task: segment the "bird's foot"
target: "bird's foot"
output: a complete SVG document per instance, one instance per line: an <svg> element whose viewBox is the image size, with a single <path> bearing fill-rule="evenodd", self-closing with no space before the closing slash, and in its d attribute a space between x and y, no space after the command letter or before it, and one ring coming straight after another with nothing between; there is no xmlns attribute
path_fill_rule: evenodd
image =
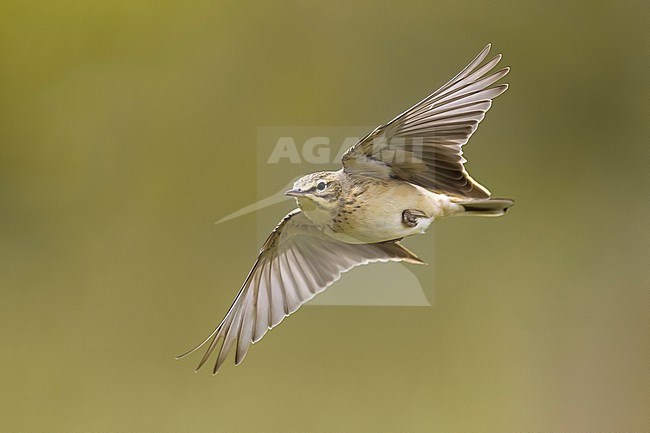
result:
<svg viewBox="0 0 650 433"><path fill-rule="evenodd" d="M405 224L410 227L417 227L419 220L419 218L428 216L422 212L418 210L412 209L408 209L403 211L402 215L402 219Z"/></svg>

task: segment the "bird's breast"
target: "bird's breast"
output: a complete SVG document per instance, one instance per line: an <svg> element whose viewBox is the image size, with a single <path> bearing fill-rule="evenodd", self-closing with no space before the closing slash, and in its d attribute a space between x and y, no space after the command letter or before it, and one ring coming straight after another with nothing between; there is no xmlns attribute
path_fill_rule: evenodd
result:
<svg viewBox="0 0 650 433"><path fill-rule="evenodd" d="M420 187L398 180L382 180L377 182L367 182L363 188L354 188L342 195L335 215L329 219L328 224L323 224L320 229L337 240L349 243L374 243L397 239L425 232L434 219L449 213L451 204L447 196L434 193ZM418 219L417 225L413 226L407 225L403 220L403 212L408 209L416 210L427 215Z"/></svg>

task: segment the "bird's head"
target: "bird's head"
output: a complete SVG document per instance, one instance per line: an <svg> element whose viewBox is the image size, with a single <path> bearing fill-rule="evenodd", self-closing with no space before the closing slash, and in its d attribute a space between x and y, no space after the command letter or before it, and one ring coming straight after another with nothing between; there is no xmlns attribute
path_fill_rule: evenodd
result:
<svg viewBox="0 0 650 433"><path fill-rule="evenodd" d="M326 171L324 172L318 172L309 174L300 178L294 183L293 188L284 194L288 196L296 197L298 203L301 208L308 207L318 207L324 209L330 209L336 207L341 191L340 172Z"/></svg>

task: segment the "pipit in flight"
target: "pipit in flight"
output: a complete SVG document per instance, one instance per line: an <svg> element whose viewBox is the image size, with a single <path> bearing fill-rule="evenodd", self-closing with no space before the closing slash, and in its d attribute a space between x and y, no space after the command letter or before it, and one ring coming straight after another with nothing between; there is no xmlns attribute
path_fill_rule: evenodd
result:
<svg viewBox="0 0 650 433"><path fill-rule="evenodd" d="M207 344L207 349L196 370L200 369L221 343L213 371L217 373L236 342L235 364L240 364L251 346L289 315L340 278L341 274L356 266L374 262L400 261L421 264L422 260L399 243L402 238L424 232L435 219L459 215L500 216L513 204L513 200L491 198L490 192L470 177L463 166L462 147L475 131L492 104L492 100L508 89L506 84L493 85L510 71L508 67L492 73L501 58L500 54L482 65L490 50L488 44L473 61L445 85L386 124L378 127L348 150L342 158L342 169L309 174L297 180L286 195L295 197L298 207L283 218L262 246L259 255L232 305L218 327L199 345L178 358L188 355Z"/></svg>

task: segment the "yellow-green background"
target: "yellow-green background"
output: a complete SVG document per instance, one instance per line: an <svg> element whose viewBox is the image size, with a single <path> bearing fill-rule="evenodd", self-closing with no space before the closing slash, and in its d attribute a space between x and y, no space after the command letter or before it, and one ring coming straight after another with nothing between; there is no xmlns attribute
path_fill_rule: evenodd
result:
<svg viewBox="0 0 650 433"><path fill-rule="evenodd" d="M648 195L649 8L647 2L305 2L3 1L0 5L0 387L0 432L647 432L650 382ZM212 222L252 201L256 194L256 128L260 125L358 125L384 122L446 81L489 41L512 68L509 91L499 99L466 150L470 171L496 194L515 197L517 205L502 219L457 219L436 226L436 300L433 308L316 307L303 309L254 347L242 367L227 366L217 377L192 372L198 357L176 363L172 357L193 345L221 319L257 251L254 214L224 226Z"/></svg>

